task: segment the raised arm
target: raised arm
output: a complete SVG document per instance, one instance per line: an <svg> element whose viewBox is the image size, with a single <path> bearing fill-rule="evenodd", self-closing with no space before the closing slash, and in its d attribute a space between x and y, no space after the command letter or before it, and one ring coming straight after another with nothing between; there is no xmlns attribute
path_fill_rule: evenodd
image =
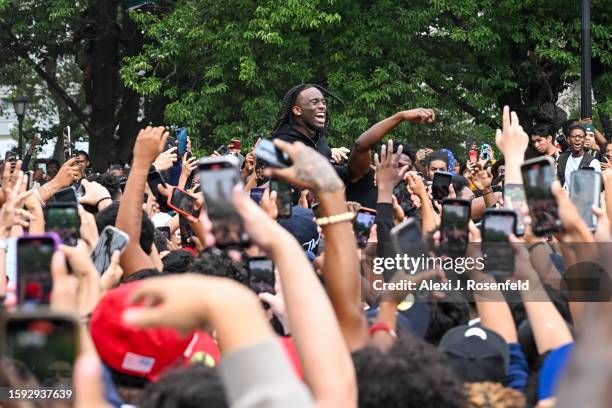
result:
<svg viewBox="0 0 612 408"><path fill-rule="evenodd" d="M288 169L267 169L268 174L285 180L294 185L314 191L320 201L321 217L320 222L325 238L325 251L323 272L328 292L345 339L350 350L354 350L363 346L367 339L367 325L361 306L360 274L356 243L347 204L344 198L343 184L331 166L323 157L301 143L291 145L281 141L274 141L277 147L289 153L294 164ZM337 220L334 217L344 217Z"/></svg>
<svg viewBox="0 0 612 408"><path fill-rule="evenodd" d="M393 129L403 121L409 121L415 123L433 123L435 120L435 114L433 110L420 108L411 110L400 112L377 123L360 135L356 142L349 158L348 166L350 174L351 182L355 182L365 176L369 170L371 163L371 150Z"/></svg>
<svg viewBox="0 0 612 408"><path fill-rule="evenodd" d="M302 248L294 238L242 192L238 191L234 195L234 201L245 222L245 226L252 240L268 254L278 268L291 331L304 369L305 378L314 396L317 406L356 406L357 396L354 368L331 304ZM317 157L321 157L317 152L312 151Z"/></svg>
<svg viewBox="0 0 612 408"><path fill-rule="evenodd" d="M141 130L136 140L133 153L134 157L132 168L122 198L117 216L116 227L123 231L130 236L130 240L121 257L121 266L126 277L143 269L153 269L155 265L140 246L140 238L143 212L142 208L144 197L145 187L150 166L163 149L168 134L163 127L148 128Z"/></svg>

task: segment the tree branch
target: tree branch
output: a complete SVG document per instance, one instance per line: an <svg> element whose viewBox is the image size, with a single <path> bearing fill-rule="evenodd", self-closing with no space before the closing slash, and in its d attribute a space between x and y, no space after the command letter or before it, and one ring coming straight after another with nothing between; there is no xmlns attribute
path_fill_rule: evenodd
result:
<svg viewBox="0 0 612 408"><path fill-rule="evenodd" d="M1 23L0 26L6 32L11 41L5 44L8 48L12 50L14 54L30 63L30 64L37 75L46 82L50 89L58 95L60 99L64 101L69 108L86 130L90 136L94 134L93 133L89 126L89 121L87 117L79 107L77 103L70 97L53 76L49 75L41 65L35 62L30 56L27 50L18 45L18 40L7 26Z"/></svg>

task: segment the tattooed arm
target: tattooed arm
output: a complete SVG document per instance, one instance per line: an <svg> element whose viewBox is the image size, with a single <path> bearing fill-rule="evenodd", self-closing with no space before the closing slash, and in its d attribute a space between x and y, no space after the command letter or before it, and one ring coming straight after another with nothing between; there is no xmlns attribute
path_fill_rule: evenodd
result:
<svg viewBox="0 0 612 408"><path fill-rule="evenodd" d="M356 243L351 222L339 222L322 227L325 238L325 252L323 271L327 291L333 306L345 340L350 350L355 350L364 346L367 340L367 323L361 307L360 277ZM346 213L348 209L344 197L343 184L330 164L318 153L299 142L291 144L275 139L276 146L289 154L294 164L288 169L267 169L268 174L285 180L295 185L315 192L319 198L322 217Z"/></svg>

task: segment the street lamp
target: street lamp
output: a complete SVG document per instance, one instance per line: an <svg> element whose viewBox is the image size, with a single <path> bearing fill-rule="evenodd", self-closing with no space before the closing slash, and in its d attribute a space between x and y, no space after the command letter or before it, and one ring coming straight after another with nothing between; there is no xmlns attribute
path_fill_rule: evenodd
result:
<svg viewBox="0 0 612 408"><path fill-rule="evenodd" d="M12 100L14 110L18 120L18 146L19 158L23 160L23 121L25 116L27 101L26 97L17 97Z"/></svg>

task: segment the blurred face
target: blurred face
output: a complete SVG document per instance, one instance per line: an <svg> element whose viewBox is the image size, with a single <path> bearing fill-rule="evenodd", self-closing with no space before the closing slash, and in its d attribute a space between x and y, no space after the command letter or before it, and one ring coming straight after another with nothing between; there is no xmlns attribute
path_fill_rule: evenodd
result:
<svg viewBox="0 0 612 408"><path fill-rule="evenodd" d="M111 176L120 177L124 175L124 167L119 164L112 164L109 170L109 173Z"/></svg>
<svg viewBox="0 0 612 408"><path fill-rule="evenodd" d="M607 160L612 160L612 144L608 144L606 147L605 156L609 159Z"/></svg>
<svg viewBox="0 0 612 408"><path fill-rule="evenodd" d="M589 132L587 132L585 138L584 143L584 147L588 149L589 149L593 146L594 138L594 134Z"/></svg>
<svg viewBox="0 0 612 408"><path fill-rule="evenodd" d="M447 172L448 170L447 164L445 161L441 160L434 160L429 163L428 168L428 176L430 180L432 180L435 172L438 171Z"/></svg>
<svg viewBox="0 0 612 408"><path fill-rule="evenodd" d="M89 162L87 160L86 156L81 154L77 156L77 164L81 170L81 172L84 172L84 169L88 167L89 166Z"/></svg>
<svg viewBox="0 0 612 408"><path fill-rule="evenodd" d="M468 187L464 186L461 190L458 195L458 198L467 200L471 200L470 201L475 198L475 196L472 190Z"/></svg>
<svg viewBox="0 0 612 408"><path fill-rule="evenodd" d="M47 167L47 171L49 176L54 177L56 176L59 170L59 166L55 163L49 163Z"/></svg>
<svg viewBox="0 0 612 408"><path fill-rule="evenodd" d="M303 90L296 99L296 104L292 107L292 112L297 123L313 130L321 129L325 126L326 118L326 101L323 95L318 89L313 87Z"/></svg>
<svg viewBox="0 0 612 408"><path fill-rule="evenodd" d="M583 150L585 139L585 132L581 129L576 128L571 130L569 137L569 141L571 149L573 153L579 153Z"/></svg>
<svg viewBox="0 0 612 408"><path fill-rule="evenodd" d="M546 136L534 135L533 134L531 138L534 148L541 154L545 154L548 152L552 145L552 137Z"/></svg>

